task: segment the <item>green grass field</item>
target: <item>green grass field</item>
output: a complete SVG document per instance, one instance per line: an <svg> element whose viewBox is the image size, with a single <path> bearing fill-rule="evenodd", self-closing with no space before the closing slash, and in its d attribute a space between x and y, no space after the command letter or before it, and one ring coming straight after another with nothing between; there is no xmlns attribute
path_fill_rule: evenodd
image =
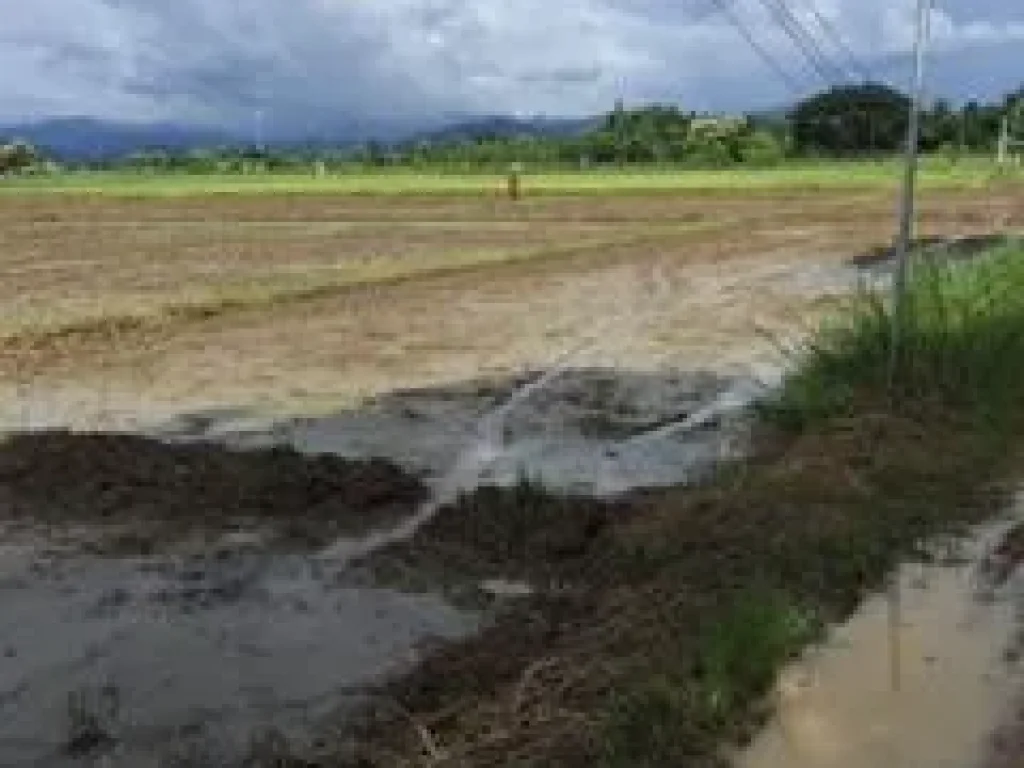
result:
<svg viewBox="0 0 1024 768"><path fill-rule="evenodd" d="M47 193L97 194L127 197L156 197L225 194L462 195L501 194L505 187L501 173L465 173L383 169L344 171L320 177L309 174L196 175L183 173L150 175L122 172L89 172L9 179L0 182L0 194ZM854 161L787 165L766 169L734 168L718 170L642 169L525 173L523 180L524 194L617 194L642 193L764 191L860 188L881 188L898 185L902 169L897 162ZM983 187L995 181L1024 181L1024 172L1017 170L1000 173L990 161L977 159L954 164L933 157L922 164L921 185L934 188Z"/></svg>

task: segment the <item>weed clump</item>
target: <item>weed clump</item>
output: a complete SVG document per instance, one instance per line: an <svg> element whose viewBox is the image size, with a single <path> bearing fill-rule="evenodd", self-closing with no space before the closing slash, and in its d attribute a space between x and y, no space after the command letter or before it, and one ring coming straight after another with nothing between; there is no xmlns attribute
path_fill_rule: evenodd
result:
<svg viewBox="0 0 1024 768"><path fill-rule="evenodd" d="M1024 243L1008 242L969 262L925 262L916 265L907 289L904 309L899 313L885 295L877 291L862 290L845 310L829 321L798 352L794 371L777 397L761 406L761 414L768 420L791 430L805 430L830 419L855 416L864 412L866 400L898 407L929 401L952 410L991 419L1005 413L1021 395L1020 362L1024 357Z"/></svg>
<svg viewBox="0 0 1024 768"><path fill-rule="evenodd" d="M697 646L694 663L683 675L668 668L641 684L613 692L604 729L601 764L607 768L672 765L684 755L698 756L711 747L708 737L732 726L737 711L768 695L779 667L820 634L822 625L813 612L801 607L786 593L764 589L751 589L742 591L706 629Z"/></svg>

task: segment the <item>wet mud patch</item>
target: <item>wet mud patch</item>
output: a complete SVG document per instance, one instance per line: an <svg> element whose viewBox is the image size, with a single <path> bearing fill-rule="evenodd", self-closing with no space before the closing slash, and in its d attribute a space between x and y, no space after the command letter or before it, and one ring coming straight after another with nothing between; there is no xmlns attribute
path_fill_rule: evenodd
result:
<svg viewBox="0 0 1024 768"><path fill-rule="evenodd" d="M268 730L291 744L314 744L324 718L351 710L381 676L412 664L442 639L456 639L474 631L476 619L431 596L411 596L385 590L337 587L329 569L303 556L244 552L228 559L192 557L122 558L40 558L29 548L5 547L0 560L0 635L3 639L0 678L0 764L75 767L107 764L110 768L287 765L270 761L274 745L256 737Z"/></svg>
<svg viewBox="0 0 1024 768"><path fill-rule="evenodd" d="M289 448L238 450L210 443L170 443L139 436L53 431L12 435L0 443L0 519L38 530L88 525L94 533L84 538L92 552L147 555L197 537L209 544L226 536L244 537L246 532L260 532L278 548L298 550L320 546L344 534L357 534L403 517L427 496L424 483L389 462L380 459L354 460L301 454Z"/></svg>
<svg viewBox="0 0 1024 768"><path fill-rule="evenodd" d="M442 509L409 540L394 543L352 563L344 578L359 583L371 583L414 592L443 591L455 604L478 608L539 595L548 597L607 583L615 571L607 566L617 550L613 529L631 518L643 493L639 491L610 500L552 492L525 479L511 488L485 487L464 495Z"/></svg>
<svg viewBox="0 0 1024 768"><path fill-rule="evenodd" d="M416 676L449 670L463 687L494 676L520 677L523 655L581 627L600 595L620 579L623 570L607 567L616 549L615 531L644 495L634 485L679 483L722 452L722 420L713 406L736 386L736 380L707 374L636 374L592 369L556 371L541 389L528 390L540 374L387 395L354 411L272 425L238 408L183 416L146 436L52 431L13 435L0 444L0 589L6 610L0 629L12 655L0 659L0 707L12 714L0 729L0 763L64 766L110 757L112 765L337 765L345 744L327 737L322 760L315 740L354 720L354 733L395 716L407 728L410 697L393 687L406 671ZM322 545L371 539L436 501L428 491L480 439L482 423L492 423L497 459L408 541L396 541L352 565ZM484 637L511 625L517 628L488 655L470 653L460 661L457 642L485 627ZM520 707L529 708L550 676L543 664L520 682ZM709 418L677 432L672 427L706 410ZM529 479L537 468L545 470L540 482Z"/></svg>
<svg viewBox="0 0 1024 768"><path fill-rule="evenodd" d="M1010 244L1012 240L1009 236L1002 234L980 234L955 237L924 237L916 239L912 246L912 255L936 263L954 263L960 261L968 261L980 257L996 248ZM886 246L872 249L856 256L850 261L851 265L862 269L879 270L889 270L895 268L897 255L892 247Z"/></svg>
<svg viewBox="0 0 1024 768"><path fill-rule="evenodd" d="M993 736L990 743L990 751L986 761L981 768L1024 768L1024 701L1017 706L1014 714Z"/></svg>
<svg viewBox="0 0 1024 768"><path fill-rule="evenodd" d="M898 562L915 555L930 538L987 519L995 508L1005 511L1003 489L979 491L978 478L987 478L995 462L954 421L930 411L917 415L837 423L823 432L796 437L761 435L753 458L692 486L637 492L596 509L594 499L548 498L511 554L502 552L501 542L517 525L506 520L515 490L483 490L446 508L409 543L375 553L376 564L387 566L388 555L405 567L417 547L439 582L447 577L466 585L485 580L524 581L531 588L500 604L480 634L432 652L416 669L382 684L349 735L359 755L345 764L375 766L418 765L426 732L441 765L722 765L721 745L749 743L770 712L768 701L777 668L828 625L846 620ZM553 547L543 531L562 515L573 520L567 547ZM503 525L509 527L493 545L488 531Z"/></svg>
<svg viewBox="0 0 1024 768"><path fill-rule="evenodd" d="M1024 564L1024 521L1012 527L985 558L981 567L981 575L987 587L994 588L1003 586Z"/></svg>
<svg viewBox="0 0 1024 768"><path fill-rule="evenodd" d="M720 375L711 372L671 370L653 372L594 367L529 371L510 377L483 379L441 387L399 391L371 399L360 408L313 418L300 418L267 425L241 419L207 422L201 431L189 431L184 421L163 425L158 432L176 439L216 441L248 448L287 445L306 453L325 453L354 458L380 455L409 472L427 479L443 477L483 440L497 450L473 485L515 486L524 475L555 491L607 498L637 487L677 484L697 477L722 456L736 451L744 438L738 407L766 389L763 383L752 378ZM686 429L672 429L697 413L710 409L715 412ZM544 380L542 388L530 383Z"/></svg>

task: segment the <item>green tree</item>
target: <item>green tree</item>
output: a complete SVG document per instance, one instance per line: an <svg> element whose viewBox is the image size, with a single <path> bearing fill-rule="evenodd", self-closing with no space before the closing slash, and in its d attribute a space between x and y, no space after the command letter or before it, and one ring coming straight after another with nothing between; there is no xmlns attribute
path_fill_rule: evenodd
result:
<svg viewBox="0 0 1024 768"><path fill-rule="evenodd" d="M835 87L801 102L789 113L795 150L803 154L852 155L877 151L890 152L898 149L904 143L911 102L907 96L885 85L870 83L867 84Z"/></svg>
<svg viewBox="0 0 1024 768"><path fill-rule="evenodd" d="M784 160L786 153L784 145L777 136L767 130L756 130L741 137L738 148L741 162L759 166L766 166L775 165Z"/></svg>
<svg viewBox="0 0 1024 768"><path fill-rule="evenodd" d="M934 151L940 148L955 146L960 142L961 128L961 120L948 101L940 99L933 105L932 109L923 115L921 127L921 148L925 151Z"/></svg>
<svg viewBox="0 0 1024 768"><path fill-rule="evenodd" d="M34 146L24 141L16 140L0 146L0 174L15 173L22 173L29 170L41 160L40 154Z"/></svg>

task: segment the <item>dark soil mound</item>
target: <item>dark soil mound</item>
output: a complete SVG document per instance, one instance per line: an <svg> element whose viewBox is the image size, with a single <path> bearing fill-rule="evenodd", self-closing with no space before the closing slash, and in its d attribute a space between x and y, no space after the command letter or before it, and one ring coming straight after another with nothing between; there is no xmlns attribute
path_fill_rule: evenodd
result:
<svg viewBox="0 0 1024 768"><path fill-rule="evenodd" d="M999 234L963 236L958 238L940 237L924 237L916 239L912 244L912 255L925 260L938 263L945 263L970 260L984 255L993 249L1010 243L1010 238ZM852 266L864 269L896 266L897 252L891 245L873 249L853 257L850 262Z"/></svg>
<svg viewBox="0 0 1024 768"><path fill-rule="evenodd" d="M313 545L341 532L359 532L397 519L426 496L425 485L384 460L353 461L331 456L307 456L286 448L242 451L208 443L172 444L137 436L54 431L16 435L0 444L0 516L48 524L63 523L142 524L164 536L207 530L215 532L256 524L277 532L283 541Z"/></svg>
<svg viewBox="0 0 1024 768"><path fill-rule="evenodd" d="M473 605L480 581L494 578L528 583L546 593L599 583L614 572L606 566L614 545L613 530L619 521L628 517L643 494L636 492L627 499L611 501L554 493L526 482L510 488L483 487L445 507L410 540L399 542L374 553L356 565L373 575L373 582L411 591L432 591L441 586L458 604L466 596Z"/></svg>

